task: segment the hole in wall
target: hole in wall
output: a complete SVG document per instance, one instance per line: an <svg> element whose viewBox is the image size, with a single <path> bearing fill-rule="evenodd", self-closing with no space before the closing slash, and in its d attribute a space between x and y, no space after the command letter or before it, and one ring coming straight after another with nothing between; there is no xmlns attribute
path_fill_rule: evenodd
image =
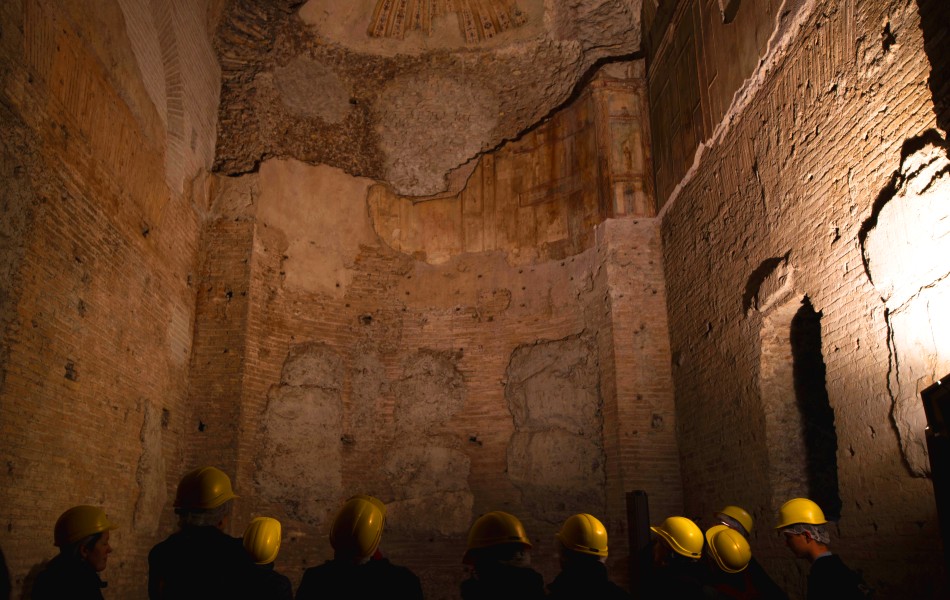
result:
<svg viewBox="0 0 950 600"><path fill-rule="evenodd" d="M883 29L881 36L882 42L882 48L885 54L889 52L890 48L896 43L896 38L892 31L890 22L886 22Z"/></svg>
<svg viewBox="0 0 950 600"><path fill-rule="evenodd" d="M837 439L834 423L834 413L829 402L826 386L826 369L822 353L821 332L821 313L816 311L807 296L797 296L772 310L764 319L761 334L760 392L763 403L769 461L769 480L775 509L790 498L804 496L811 498L820 505L829 520L838 520L841 510L837 472Z"/></svg>
<svg viewBox="0 0 950 600"><path fill-rule="evenodd" d="M794 391L802 419L802 432L806 454L805 464L809 497L821 506L829 520L836 520L840 518L842 504L838 491L837 460L837 439L834 422L834 413L829 402L826 386L826 369L821 350L821 313L815 311L807 295L791 322L790 337L793 367Z"/></svg>

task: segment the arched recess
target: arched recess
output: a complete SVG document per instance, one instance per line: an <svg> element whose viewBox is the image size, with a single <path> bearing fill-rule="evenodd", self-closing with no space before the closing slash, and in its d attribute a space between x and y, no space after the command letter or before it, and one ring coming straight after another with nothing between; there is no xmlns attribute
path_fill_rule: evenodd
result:
<svg viewBox="0 0 950 600"><path fill-rule="evenodd" d="M837 438L834 420L834 412L829 402L826 384L826 370L822 353L821 334L821 313L815 311L807 295L791 320L790 334L794 387L797 407L802 417L802 434L806 453L805 462L808 496L822 506L828 519L837 520L841 512L841 501L838 489L837 462Z"/></svg>
<svg viewBox="0 0 950 600"><path fill-rule="evenodd" d="M837 472L837 439L834 422L834 412L829 403L825 380L825 367L821 349L821 313L815 311L807 296L796 295L774 306L763 316L760 334L760 395L764 411L773 509L792 497L809 497L820 505L830 520L838 520L841 509Z"/></svg>

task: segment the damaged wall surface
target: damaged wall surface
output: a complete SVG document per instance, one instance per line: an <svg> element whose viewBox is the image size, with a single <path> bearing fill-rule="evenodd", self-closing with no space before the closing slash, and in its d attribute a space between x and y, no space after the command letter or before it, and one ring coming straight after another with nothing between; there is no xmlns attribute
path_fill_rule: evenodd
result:
<svg viewBox="0 0 950 600"><path fill-rule="evenodd" d="M3 284L0 293L0 359L0 459L5 466L0 477L0 542L12 579L14 594L30 589L38 571L54 554L53 525L64 510L79 503L103 506L117 526L111 542L123 555L109 564L110 592L119 597L142 597L148 569L143 556L171 524L169 488L177 478L185 461L185 430L191 428L188 392L196 298L194 286L200 230L199 215L211 154L209 145L174 149L174 135L191 136L183 125L214 121L215 96L203 87L205 80L161 63L142 64L126 32L121 6L104 2L93 12L82 2L29 1L0 4L0 189ZM178 125L171 125L150 95L146 72L155 77L173 72L178 78L175 93L200 95L206 101L177 107ZM187 22L165 36L166 48L204 42L204 57L212 54L203 28ZM201 65L198 55L190 65L216 79L214 63Z"/></svg>
<svg viewBox="0 0 950 600"><path fill-rule="evenodd" d="M688 514L709 516L723 504L735 503L749 508L760 525L751 545L786 590L798 591L804 572L768 530L779 504L793 495L825 495L824 508L835 520L833 546L884 597L939 597L947 592L942 570L938 526L923 439L924 418L918 391L946 374L948 353L939 333L945 329L945 317L930 311L946 302L946 137L937 125L917 3L808 3L775 21L777 36L684 177L672 185L661 185L664 247L680 445ZM795 319L807 305L818 327L809 336L814 349L803 354L795 343ZM813 362L807 388L798 367L807 354ZM816 446L825 448L821 463L809 462ZM824 422L816 438L807 437L816 422ZM816 473L816 464L836 466L832 472ZM654 137L655 145L668 145L666 138Z"/></svg>
<svg viewBox="0 0 950 600"><path fill-rule="evenodd" d="M421 196L460 190L478 155L518 136L568 100L578 80L600 59L630 55L639 47L639 5L611 0L567 4L529 0L509 6L496 2L501 11L485 11L477 18L467 9L436 14L428 29L399 42L387 35L367 37L374 12L369 0L333 7L323 0L301 3L290 0L266 3L238 0L227 3L220 16L215 43L223 75L216 168L231 175L250 172L267 157L282 157L337 167L352 175L386 180L400 194ZM513 18L524 25L515 27L502 26ZM392 11L406 11L406 3L396 3ZM487 39L480 33L488 28L497 32ZM447 25L454 19L462 26L456 30Z"/></svg>
<svg viewBox="0 0 950 600"><path fill-rule="evenodd" d="M661 510L674 510L681 498L679 478L657 474L676 459L668 365L666 336L649 339L632 353L648 364L635 389L655 403L647 415L634 415L617 396L628 391L614 381L616 349L610 331L635 318L654 323L663 318L664 296L657 293L658 271L642 270L650 279L634 286L648 291L613 304L607 290L611 277L630 276L615 260L638 273L637 263L660 268L658 229L651 219L619 229L602 224L576 254L512 264L504 252L457 252L435 265L389 248L376 233L365 209L361 226L311 228L312 219L287 221L281 215L296 214L319 193L323 215L349 220L359 192L367 203L372 196L368 186L337 170L274 160L263 163L260 174L222 181L214 202L223 217L214 227L224 246L248 247L244 235L253 231L252 256L232 258L214 269L242 287L214 286L216 296L227 296L231 315L246 315L247 330L240 379L242 437L237 441L237 486L253 486L238 508L238 520L263 512L279 517L291 533L281 551L290 576L331 556L325 533L341 499L356 493L372 493L387 502L389 513L384 547L394 561L411 566L421 576L428 597L455 597L466 531L476 515L498 508L521 515L535 542L537 567L553 576L555 560L551 539L561 521L575 511L597 510L614 531L624 532L626 516L623 492L636 477L656 488ZM219 344L227 338L211 330L195 353L216 358L204 368L227 373L232 346L225 353ZM337 251L334 271L314 272L309 267L313 245ZM620 532L612 543L616 576L625 579L625 538ZM644 443L622 453L618 434L628 429L643 431ZM406 217L410 226L420 228L431 213L421 211ZM346 242L352 231L361 232L359 245ZM199 322L203 313L215 304L199 302ZM671 425L651 430L651 418ZM216 423L214 408L209 406L208 427ZM213 327L228 330L234 325L223 321ZM556 240L565 249L577 242Z"/></svg>
<svg viewBox="0 0 950 600"><path fill-rule="evenodd" d="M178 477L198 464L216 464L232 477L237 493L227 532L235 536L256 515L277 516L285 530L277 566L297 584L304 569L331 557L327 529L340 503L352 493L375 494L389 506L382 550L420 575L427 598L457 598L467 529L478 515L498 508L521 516L534 546L533 563L549 582L558 570L554 533L570 513L594 512L610 530L610 578L630 586L627 493L645 490L652 521L683 513L705 527L722 504L740 504L755 516L752 550L793 598L801 598L807 563L795 560L770 532L777 506L791 495L813 495L833 520L833 546L885 598L947 596L918 392L947 371L948 154L950 4L939 0L840 1L438 0L413 1L105 0L14 0L0 3L0 497L0 540L17 596L28 596L37 573L55 551L49 539L57 515L76 503L100 504L114 521L107 598L144 598L148 550L177 527L172 502Z"/></svg>

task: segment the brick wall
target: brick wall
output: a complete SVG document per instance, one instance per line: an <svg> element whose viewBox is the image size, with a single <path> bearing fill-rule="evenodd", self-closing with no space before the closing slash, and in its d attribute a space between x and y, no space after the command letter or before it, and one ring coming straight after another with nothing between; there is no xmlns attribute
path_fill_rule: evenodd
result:
<svg viewBox="0 0 950 600"><path fill-rule="evenodd" d="M142 597L145 592L145 552L164 532L161 519L169 495L168 480L177 479L182 461L194 309L198 219L190 198L204 192L186 181L180 194L170 194L164 183L162 125L128 71L132 58L120 44L107 47L91 32L122 17L117 5L103 5L101 10L72 13L58 2L3 2L0 47L2 78L3 255L2 333L3 375L0 396L0 455L5 466L0 484L0 541L14 581L14 596L29 587L43 560L53 557L52 528L61 511L80 503L100 504L119 527L111 537L115 550L105 574L111 597Z"/></svg>
<svg viewBox="0 0 950 600"><path fill-rule="evenodd" d="M607 299L606 286L611 276L604 263L618 261L617 269L652 277L660 266L656 226L650 221L603 234L603 251L590 250L564 260L517 267L507 265L501 255L461 256L440 267L427 266L379 245L363 246L353 262L353 278L342 298L303 293L284 287L282 237L258 221L248 296L247 342L240 386L240 433L236 484L242 496L235 510L235 532L254 514L273 514L285 522L286 538L279 565L296 580L303 569L330 556L325 530L341 499L356 492L374 493L390 503L390 530L382 545L393 559L417 570L432 597L452 597L463 574L460 563L468 523L481 512L501 508L521 515L536 546L536 563L549 579L555 573L553 538L558 522L536 519L523 503L524 495L508 476L508 444L514 430L504 382L510 358L517 347L557 340L585 332L597 336L602 364L603 444L607 468L596 505L572 504L569 492L557 520L581 510L599 513L611 529L616 577L624 581L626 537L623 493L635 485L656 493L658 506L670 511L679 508L679 481L676 469L671 397L661 378L669 363L664 337L653 339L653 322L661 332L665 303L655 279L624 297ZM268 411L283 386L281 371L292 348L311 343L323 344L342 360L342 421L331 437L312 430L280 439L285 448L333 441L341 458L342 491L328 499L318 480L311 494L290 498L261 472ZM421 421L423 429L408 439L400 428L401 408L395 389L414 394L414 386L405 387L407 363L421 349L448 354L463 379L464 404L446 420L434 412ZM461 490L415 491L414 474L388 468L390 458L411 454L421 439L425 448L464 454L470 467ZM219 374L231 359L213 341L202 355L215 358L203 367L206 373ZM498 289L510 292L510 303L488 315L478 297ZM238 403L223 402L204 409L226 424ZM225 339L199 333L213 305L199 302L198 340ZM306 489L313 476L305 469L283 487ZM202 433L221 447L235 430ZM231 247L245 244L245 229L231 226ZM243 258L219 270L241 271ZM441 512L419 513L435 500ZM365 370L375 363L378 377L367 377ZM418 466L422 475L437 467L424 464ZM613 366L617 354L631 358ZM374 423L359 421L368 410ZM623 334L618 340L610 335L614 327ZM622 252L629 256L621 261L611 254ZM292 453L276 460L293 461ZM659 413L662 425L652 425Z"/></svg>
<svg viewBox="0 0 950 600"><path fill-rule="evenodd" d="M807 296L819 314L828 399L834 414L842 518L833 531L833 546L885 597L940 597L946 590L931 481L912 471L902 450L891 368L914 356L888 341L896 323L865 269L863 231L882 225L876 219L895 174L910 153L905 141L934 135L936 99L927 80L946 66L929 62L922 34L934 35L934 25L921 26L917 5L935 12L934 3L818 3L806 14L801 29L786 28L788 48L762 58L767 70L758 71L742 93L751 101L740 111L730 113L664 210L662 230L683 479L687 514L706 520L724 503L737 503L750 509L758 522L752 548L791 594L801 595L806 564L796 562L769 529L789 482L768 464L781 458L774 448L789 433L777 427L766 400L776 391L761 386L792 352L762 341L780 311ZM922 378L943 376L949 358L938 350L929 354L929 371ZM784 261L788 263L779 285L766 283ZM915 285L931 286L929 278Z"/></svg>
<svg viewBox="0 0 950 600"><path fill-rule="evenodd" d="M546 244L536 245L534 226L508 230L510 255L490 247L467 252L446 232L426 239L425 252L395 251L382 241L402 232L388 227L379 238L365 206L371 184L325 167L310 167L289 161L268 161L256 175L222 180L214 205L224 218L213 230L211 293L199 292L196 356L195 368L212 376L200 385L227 388L206 414L224 425L240 411L238 426L186 435L225 450L236 440L238 502L235 508L234 534L254 515L271 514L285 523L285 541L277 566L298 581L303 569L331 556L325 531L341 501L353 493L373 493L389 504L389 523L382 547L395 560L419 572L429 597L454 597L465 572L460 562L470 521L490 509L509 510L522 518L534 543L535 566L550 580L557 571L553 536L562 520L577 511L601 515L611 532L611 568L617 581L627 582L625 492L643 488L651 494L651 508L663 515L681 511L682 495L677 460L658 222L650 218L611 219L594 227L563 227ZM552 134L566 114L532 136L557 143L511 145L492 157L497 166L518 157L525 167L562 164L573 144ZM481 224L468 212L466 229L488 231L517 217L529 225L510 178L492 181L494 198L516 198L486 208ZM646 165L642 148L639 162L614 161L610 198L592 198L618 212L652 211L652 202L633 201L631 167ZM602 89L604 131L630 131L631 110L620 110L630 90ZM401 208L401 227L420 228L436 213L429 202ZM553 191L529 211L556 214L549 205L564 203L563 211L588 209ZM527 389L528 416L517 416L516 384ZM578 426L590 436L571 431L578 409L593 416ZM566 354L589 341L593 349L574 362ZM246 335L240 362L231 354L239 345L225 340ZM537 450L554 439L564 441L555 452L540 455ZM317 449L324 453L321 464L297 462ZM236 281L232 300L222 301L225 286L217 281ZM577 466L570 461L593 451L594 463ZM438 254L437 265L419 259Z"/></svg>
<svg viewBox="0 0 950 600"><path fill-rule="evenodd" d="M693 154L702 143L709 139L729 109L735 93L754 71L770 40L782 2L774 0L740 3L733 20L724 23L721 0L692 0L677 2L665 2L658 8L649 0L644 5L644 49L649 67L648 73L657 196L660 206L668 198L672 190L693 164ZM787 22L796 11L789 8L781 17Z"/></svg>

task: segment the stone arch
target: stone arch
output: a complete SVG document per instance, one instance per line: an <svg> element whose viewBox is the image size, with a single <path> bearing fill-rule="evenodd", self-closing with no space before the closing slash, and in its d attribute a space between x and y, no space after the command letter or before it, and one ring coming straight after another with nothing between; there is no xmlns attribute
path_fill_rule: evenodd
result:
<svg viewBox="0 0 950 600"><path fill-rule="evenodd" d="M776 509L787 499L802 496L813 498L822 508L830 520L840 518L841 504L838 487L837 466L837 439L834 422L834 412L829 402L825 380L825 367L821 349L821 313L815 311L807 295L796 294L775 305L763 317L760 332L760 393L765 421L769 468L768 477L772 494L772 506Z"/></svg>
<svg viewBox="0 0 950 600"><path fill-rule="evenodd" d="M838 491L837 460L837 437L834 421L834 413L829 401L826 385L826 370L822 353L821 326L821 313L814 310L809 298L805 296L790 322L790 338L793 378L796 403L802 419L802 435L805 447L805 468L807 481L808 497L814 500L824 509L827 519L836 520L840 517L842 503Z"/></svg>
<svg viewBox="0 0 950 600"><path fill-rule="evenodd" d="M834 425L834 413L828 401L828 393L825 386L825 366L821 351L821 312L816 312L807 296L798 295L773 308L761 321L760 389L765 418L765 432L769 454L769 480L771 484L773 509L789 498L804 496L815 500L822 508L829 519L837 519L841 513L841 500L838 494L837 438Z"/></svg>

